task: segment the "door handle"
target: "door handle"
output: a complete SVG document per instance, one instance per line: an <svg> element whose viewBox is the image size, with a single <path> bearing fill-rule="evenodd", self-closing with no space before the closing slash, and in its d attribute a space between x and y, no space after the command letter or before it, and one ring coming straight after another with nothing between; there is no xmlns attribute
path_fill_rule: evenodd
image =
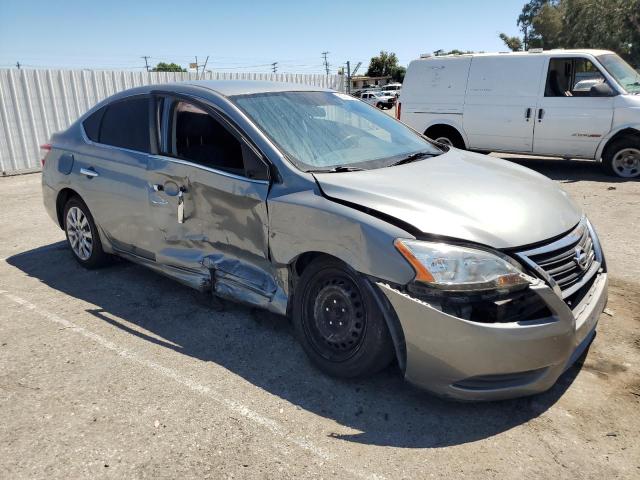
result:
<svg viewBox="0 0 640 480"><path fill-rule="evenodd" d="M526 109L525 114L525 119L527 122L531 119L532 108L530 107Z"/></svg>
<svg viewBox="0 0 640 480"><path fill-rule="evenodd" d="M100 175L92 168L81 168L80 170L80 174L84 175L90 178L97 177Z"/></svg>
<svg viewBox="0 0 640 480"><path fill-rule="evenodd" d="M545 112L544 109L539 109L538 112L538 122L541 122L544 117Z"/></svg>
<svg viewBox="0 0 640 480"><path fill-rule="evenodd" d="M180 224L184 223L184 192L186 191L184 187L180 187L177 196L178 203L177 208L177 219Z"/></svg>

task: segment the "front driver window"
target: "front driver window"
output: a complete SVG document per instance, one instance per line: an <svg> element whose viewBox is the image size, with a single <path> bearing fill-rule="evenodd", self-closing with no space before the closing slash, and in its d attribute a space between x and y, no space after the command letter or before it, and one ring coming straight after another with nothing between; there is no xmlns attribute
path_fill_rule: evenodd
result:
<svg viewBox="0 0 640 480"><path fill-rule="evenodd" d="M219 122L209 114L195 105L186 102L180 101L174 105L172 116L171 141L171 154L177 158L184 159L203 166L221 170L240 175L244 175L243 149L239 140L233 135Z"/></svg>
<svg viewBox="0 0 640 480"><path fill-rule="evenodd" d="M555 58L550 60L545 89L545 97L584 97L592 96L591 89L594 86L605 82L605 78L595 65L589 60L585 58Z"/></svg>

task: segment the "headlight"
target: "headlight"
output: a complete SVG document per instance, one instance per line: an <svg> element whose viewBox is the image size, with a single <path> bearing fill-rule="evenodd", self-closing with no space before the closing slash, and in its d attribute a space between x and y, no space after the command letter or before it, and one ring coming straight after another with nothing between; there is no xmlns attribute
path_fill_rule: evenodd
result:
<svg viewBox="0 0 640 480"><path fill-rule="evenodd" d="M519 268L515 262L511 263L509 259L487 251L442 243L436 243L414 240L398 239L393 243L397 249L412 266L416 272L415 280L434 287L449 290L481 290L509 288L530 284L529 277Z"/></svg>

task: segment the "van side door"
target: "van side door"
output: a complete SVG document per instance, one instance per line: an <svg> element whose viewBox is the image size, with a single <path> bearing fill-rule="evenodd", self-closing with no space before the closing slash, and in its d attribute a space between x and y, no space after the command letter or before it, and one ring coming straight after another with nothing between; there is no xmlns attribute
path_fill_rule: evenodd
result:
<svg viewBox="0 0 640 480"><path fill-rule="evenodd" d="M148 165L149 195L149 218L155 230L153 246L156 261L175 272L182 271L185 278L210 278L214 292L220 296L269 308L275 300L277 286L269 257L267 199L270 186L268 165L258 150L221 115L209 106L189 97L167 96L158 96L162 141L159 155L152 156Z"/></svg>
<svg viewBox="0 0 640 480"><path fill-rule="evenodd" d="M593 158L601 140L611 129L613 119L614 103L613 96L600 96L591 89L595 86L606 82L606 77L588 57L575 56L577 57L553 57L549 58L544 89L541 93L536 114L533 153L572 157Z"/></svg>
<svg viewBox="0 0 640 480"><path fill-rule="evenodd" d="M463 126L469 142L469 148L484 150L518 152L526 153L531 152L533 147L534 116L543 71L544 57L533 55L485 56L474 56L472 60L467 87L463 118Z"/></svg>

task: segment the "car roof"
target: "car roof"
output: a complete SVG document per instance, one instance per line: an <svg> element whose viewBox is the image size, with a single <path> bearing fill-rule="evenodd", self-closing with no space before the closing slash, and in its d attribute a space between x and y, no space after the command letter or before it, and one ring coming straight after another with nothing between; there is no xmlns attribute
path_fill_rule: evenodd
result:
<svg viewBox="0 0 640 480"><path fill-rule="evenodd" d="M187 81L182 83L209 89L225 96L276 92L297 91L333 91L330 89L298 83L250 80L202 80L200 81Z"/></svg>

